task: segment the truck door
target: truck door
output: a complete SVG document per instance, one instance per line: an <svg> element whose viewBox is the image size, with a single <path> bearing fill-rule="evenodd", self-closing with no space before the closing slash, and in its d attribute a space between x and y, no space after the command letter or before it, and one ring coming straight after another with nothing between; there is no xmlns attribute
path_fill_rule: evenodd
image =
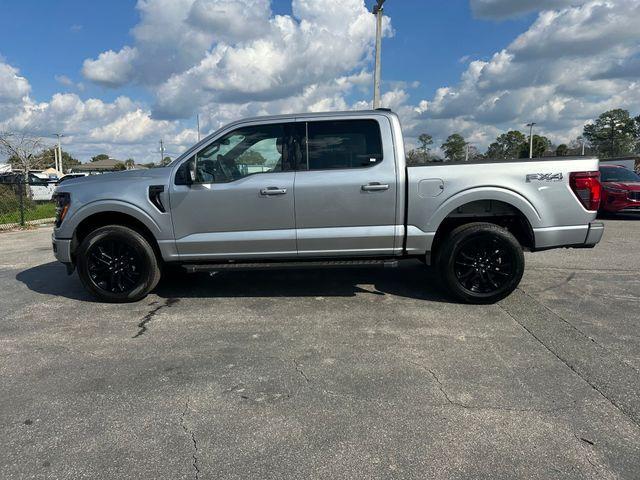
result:
<svg viewBox="0 0 640 480"><path fill-rule="evenodd" d="M170 197L171 210L177 249L182 260L248 259L257 258L296 257L294 201L294 172L292 166L302 140L294 133L299 126L292 122L243 126L222 136L202 149L178 168ZM195 177L192 185L181 185L188 176Z"/></svg>
<svg viewBox="0 0 640 480"><path fill-rule="evenodd" d="M396 201L397 185L393 143L390 124L386 117L372 116L372 118L323 120L309 118L305 123L307 136L306 154L297 170L295 180L295 210L298 256L376 256L393 254L396 229Z"/></svg>

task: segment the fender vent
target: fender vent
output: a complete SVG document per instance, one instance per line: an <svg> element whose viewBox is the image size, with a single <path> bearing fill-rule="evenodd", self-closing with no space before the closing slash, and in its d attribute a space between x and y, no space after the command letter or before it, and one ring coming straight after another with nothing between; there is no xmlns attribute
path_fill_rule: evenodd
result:
<svg viewBox="0 0 640 480"><path fill-rule="evenodd" d="M149 199L151 202L160 212L165 213L166 210L162 202L162 195L161 195L164 191L164 185L153 185L149 187Z"/></svg>

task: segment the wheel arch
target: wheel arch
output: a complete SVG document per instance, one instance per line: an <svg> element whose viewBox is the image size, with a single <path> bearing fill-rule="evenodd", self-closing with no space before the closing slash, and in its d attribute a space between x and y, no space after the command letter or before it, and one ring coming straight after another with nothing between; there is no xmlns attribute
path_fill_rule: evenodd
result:
<svg viewBox="0 0 640 480"><path fill-rule="evenodd" d="M432 217L429 223L431 232L436 230L428 252L428 261L433 258L443 239L454 229L461 225L477 222L488 222L504 227L514 235L524 249L533 249L535 244L534 230L540 223L541 218L534 206L525 198L513 191L495 188L484 188L460 193L445 202Z"/></svg>
<svg viewBox="0 0 640 480"><path fill-rule="evenodd" d="M118 225L128 227L142 235L149 243L154 251L158 261L162 261L162 257L157 239L153 231L157 229L157 225L149 218L147 222L139 216L123 209L111 209L96 211L85 216L75 225L72 240L72 257L74 257L78 247L87 235L98 228L110 225ZM151 229L149 224L151 222Z"/></svg>

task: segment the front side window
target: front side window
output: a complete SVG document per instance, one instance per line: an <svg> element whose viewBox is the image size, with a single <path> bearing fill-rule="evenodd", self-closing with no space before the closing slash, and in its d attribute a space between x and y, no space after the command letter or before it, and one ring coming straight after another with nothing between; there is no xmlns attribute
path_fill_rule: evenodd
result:
<svg viewBox="0 0 640 480"><path fill-rule="evenodd" d="M277 124L243 127L226 135L207 146L186 163L195 163L194 182L199 183L225 183L232 182L254 174L288 171L292 169L292 164L299 149L300 141L294 133L296 124Z"/></svg>
<svg viewBox="0 0 640 480"><path fill-rule="evenodd" d="M340 121L327 121L309 122L307 126L308 130L308 170L347 169L369 167L381 162L383 158L382 143L380 129L378 122L374 120L344 120Z"/></svg>

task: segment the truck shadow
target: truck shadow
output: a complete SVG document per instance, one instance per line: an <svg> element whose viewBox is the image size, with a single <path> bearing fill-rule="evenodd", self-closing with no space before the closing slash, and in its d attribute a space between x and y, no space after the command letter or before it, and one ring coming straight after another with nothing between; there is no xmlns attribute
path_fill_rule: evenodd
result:
<svg viewBox="0 0 640 480"><path fill-rule="evenodd" d="M173 272L165 276L153 293L163 298L213 298L264 297L352 297L358 294L392 295L415 299L448 303L452 301L439 287L439 281L434 271L415 261L403 261L398 268L373 268L275 269L260 271L221 272L211 275L204 273L192 274ZM64 297L75 300L90 302L96 301L83 288L76 274L67 276L64 266L55 261L19 272L15 277L34 292Z"/></svg>

